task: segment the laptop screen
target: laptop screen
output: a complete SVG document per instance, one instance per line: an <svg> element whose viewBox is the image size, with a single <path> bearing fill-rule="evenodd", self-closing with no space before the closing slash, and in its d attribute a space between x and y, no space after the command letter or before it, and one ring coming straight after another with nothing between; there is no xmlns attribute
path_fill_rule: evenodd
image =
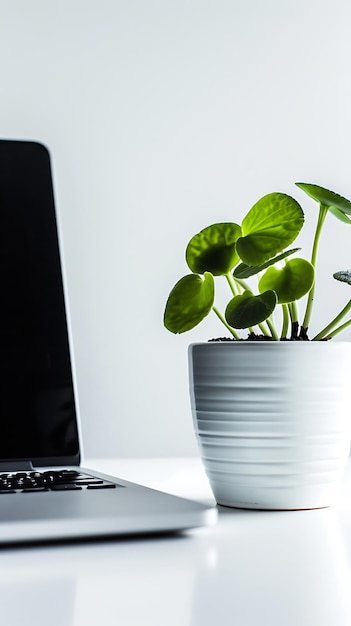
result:
<svg viewBox="0 0 351 626"><path fill-rule="evenodd" d="M0 460L31 459L35 465L66 462L79 454L73 385L56 221L49 154L41 143L0 140L0 386Z"/></svg>

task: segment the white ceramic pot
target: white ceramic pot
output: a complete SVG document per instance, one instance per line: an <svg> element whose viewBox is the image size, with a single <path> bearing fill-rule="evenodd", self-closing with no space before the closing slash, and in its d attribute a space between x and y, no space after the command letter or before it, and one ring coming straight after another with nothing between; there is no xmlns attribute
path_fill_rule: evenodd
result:
<svg viewBox="0 0 351 626"><path fill-rule="evenodd" d="M331 505L346 466L350 449L351 425L351 342L266 342L232 341L193 344L189 346L190 395L195 429L203 461L217 504L239 508L283 510L319 508Z"/></svg>

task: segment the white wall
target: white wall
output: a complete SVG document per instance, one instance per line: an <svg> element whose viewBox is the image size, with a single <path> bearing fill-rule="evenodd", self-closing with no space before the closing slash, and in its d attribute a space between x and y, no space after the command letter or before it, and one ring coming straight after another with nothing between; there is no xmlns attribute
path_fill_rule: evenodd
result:
<svg viewBox="0 0 351 626"><path fill-rule="evenodd" d="M296 195L306 209L306 236L301 238L307 257L317 207L292 185L297 180L317 183L351 197L350 158L351 113L351 41L350 36L351 4L346 0L4 0L0 1L0 136L7 138L38 139L52 149L61 219L86 455L184 455L196 453L187 392L187 344L223 334L214 315L195 331L182 336L172 336L162 326L163 309L170 287L187 271L183 257L187 240L202 227L217 221L238 221L259 197L275 189ZM317 330L350 297L349 288L332 280L331 273L351 266L351 229L330 216L321 244L320 271L326 275L318 290L320 306L312 322Z"/></svg>

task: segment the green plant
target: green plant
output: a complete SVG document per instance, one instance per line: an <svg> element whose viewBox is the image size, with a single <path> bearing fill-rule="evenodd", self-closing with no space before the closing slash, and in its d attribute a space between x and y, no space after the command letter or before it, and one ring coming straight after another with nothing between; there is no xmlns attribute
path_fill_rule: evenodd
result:
<svg viewBox="0 0 351 626"><path fill-rule="evenodd" d="M231 222L214 224L202 230L191 239L186 249L186 261L192 273L185 276L176 283L168 298L164 314L164 326L173 333L183 333L195 327L213 310L235 340L240 338L238 330L247 329L254 338L258 333L275 340L294 339L308 340L308 331L315 295L315 271L321 231L328 211L346 224L351 224L351 202L340 195L314 184L298 183L295 184L320 205L310 261L297 257L289 258L301 248L288 248L296 239L304 223L304 213L299 203L289 195L276 192L264 196L250 209L240 225ZM315 336L313 340L330 339L351 324L351 319L341 322L351 309L351 299L329 324ZM215 304L215 278L224 277L229 285L231 296L223 315ZM300 325L296 301L308 294L304 318ZM335 279L351 284L351 274L348 270L333 274ZM275 314L278 306L281 307L281 333L277 332ZM255 290L248 282L255 275L258 281Z"/></svg>

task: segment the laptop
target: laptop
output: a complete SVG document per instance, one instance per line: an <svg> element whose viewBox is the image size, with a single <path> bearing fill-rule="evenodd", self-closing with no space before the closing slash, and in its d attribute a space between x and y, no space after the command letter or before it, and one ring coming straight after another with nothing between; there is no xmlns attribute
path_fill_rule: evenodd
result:
<svg viewBox="0 0 351 626"><path fill-rule="evenodd" d="M0 291L1 295L0 318L1 338L0 361L0 543L77 539L120 536L153 533L177 532L196 527L216 523L216 509L86 469L81 468L80 435L67 311L49 151L41 143L29 141L0 140Z"/></svg>

